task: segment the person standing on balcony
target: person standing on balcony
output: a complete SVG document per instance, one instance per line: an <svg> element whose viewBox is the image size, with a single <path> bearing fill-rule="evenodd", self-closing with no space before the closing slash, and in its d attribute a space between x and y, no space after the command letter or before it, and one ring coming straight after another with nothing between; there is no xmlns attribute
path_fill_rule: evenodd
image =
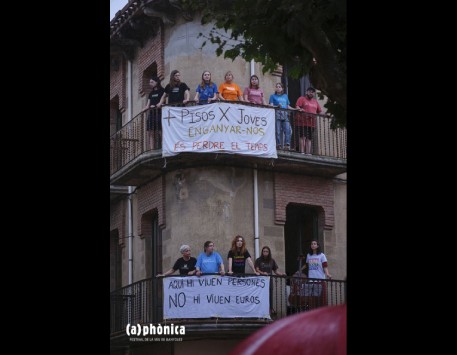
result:
<svg viewBox="0 0 457 355"><path fill-rule="evenodd" d="M306 262L302 268L302 270L308 268L308 277L311 278L322 279L326 279L326 277L331 280L331 276L328 270L328 263L325 254L321 251L320 246L317 240L312 240L310 246L308 253L306 257Z"/></svg>
<svg viewBox="0 0 457 355"><path fill-rule="evenodd" d="M306 92L306 95L298 98L296 104L296 108L301 112L311 113L313 115L309 115L302 113L297 114L294 124L298 133L299 147L299 151L301 154L312 155L312 142L316 125L316 114L323 112L318 102L314 97L315 93L315 89L313 87L309 87Z"/></svg>
<svg viewBox="0 0 457 355"><path fill-rule="evenodd" d="M249 87L246 87L243 93L243 95L244 101L249 102L255 104L266 105L263 90L259 88L259 79L257 75L252 75L250 79L250 83Z"/></svg>
<svg viewBox="0 0 457 355"><path fill-rule="evenodd" d="M302 272L303 271L308 268L308 278L313 279L332 279L328 269L328 263L325 254L321 251L320 246L317 240L312 240L310 246L308 253L306 257L306 262L302 268ZM314 308L327 305L327 281L320 281L312 280L309 282L314 283L313 288L314 289L312 299L310 299L310 307Z"/></svg>
<svg viewBox="0 0 457 355"><path fill-rule="evenodd" d="M219 253L214 251L214 243L211 241L206 241L204 244L204 252L200 253L197 259L196 268L196 275L199 276L206 273L219 273L224 276L225 272L224 266L222 258Z"/></svg>
<svg viewBox="0 0 457 355"><path fill-rule="evenodd" d="M251 258L250 254L246 248L246 243L244 237L237 235L232 241L231 249L228 253L228 274L234 274L232 273L241 274L245 274L245 266L246 260L256 275L260 275L260 273L256 270L253 262Z"/></svg>
<svg viewBox="0 0 457 355"><path fill-rule="evenodd" d="M256 270L260 275L269 276L274 272L277 276L286 276L286 274L279 271L279 268L276 262L272 257L271 250L267 245L262 248L262 253L260 257L255 260L255 266ZM273 306L273 283L270 277L269 304L270 302L270 314L275 316L276 312Z"/></svg>
<svg viewBox="0 0 457 355"><path fill-rule="evenodd" d="M242 95L241 89L240 88L237 84L233 82L234 77L231 71L227 71L224 77L225 78L225 82L220 85L219 88L219 97L221 100L230 101L244 101Z"/></svg>
<svg viewBox="0 0 457 355"><path fill-rule="evenodd" d="M257 272L261 275L267 276L272 275L272 272L279 276L286 276L286 274L280 272L278 266L276 262L272 257L271 250L267 245L262 248L262 255L255 260L255 268Z"/></svg>
<svg viewBox="0 0 457 355"><path fill-rule="evenodd" d="M218 99L218 89L216 84L211 81L211 73L208 71L204 71L202 74L202 82L197 86L196 90L196 94L194 100L198 102L198 104L208 104Z"/></svg>
<svg viewBox="0 0 457 355"><path fill-rule="evenodd" d="M170 275L179 270L179 275L193 275L196 273L196 269L195 264L196 266L197 259L191 256L191 249L189 245L182 245L179 250L183 256L181 258L177 259L173 267L164 273L162 274L157 274L157 278L158 277Z"/></svg>
<svg viewBox="0 0 457 355"><path fill-rule="evenodd" d="M154 149L154 136L158 137L158 141L160 142L162 129L161 114L161 110L157 109L156 106L160 101L164 93L164 89L161 85L161 80L156 76L150 77L149 83L152 89L148 96L148 99L144 110L148 110L148 116L146 124L146 128L148 135L148 143L149 149Z"/></svg>
<svg viewBox="0 0 457 355"><path fill-rule="evenodd" d="M307 303L306 296L308 296L307 287L308 286L306 282L307 276L304 271L297 270L292 276L290 280L290 293L288 297L289 304L292 308L290 313L296 313L302 310L307 310Z"/></svg>
<svg viewBox="0 0 457 355"><path fill-rule="evenodd" d="M285 150L290 150L290 146L291 136L292 132L291 127L289 120L289 114L285 109L295 109L290 106L290 102L286 93L285 95L283 84L278 82L275 86L275 94L272 94L269 99L269 105L280 108L275 110L276 126L276 137L277 149L282 149L281 141L283 141Z"/></svg>
<svg viewBox="0 0 457 355"><path fill-rule="evenodd" d="M156 107L161 107L165 102L165 101L168 96L168 104L172 104L181 103L184 105L189 101L190 93L190 89L187 84L181 81L181 73L177 70L173 70L170 75L170 79L169 84L166 85L164 93L160 101Z"/></svg>

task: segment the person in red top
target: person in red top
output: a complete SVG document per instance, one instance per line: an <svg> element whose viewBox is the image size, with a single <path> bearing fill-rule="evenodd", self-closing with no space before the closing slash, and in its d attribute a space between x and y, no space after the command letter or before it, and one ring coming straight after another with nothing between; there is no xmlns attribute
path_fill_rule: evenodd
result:
<svg viewBox="0 0 457 355"><path fill-rule="evenodd" d="M315 89L313 87L309 87L306 92L306 95L299 97L296 103L296 108L301 112L311 113L314 115L307 115L303 113L297 113L295 123L296 132L298 132L299 146L299 152L302 154L312 155L312 141L316 125L316 114L323 112L318 102L314 97L315 93Z"/></svg>

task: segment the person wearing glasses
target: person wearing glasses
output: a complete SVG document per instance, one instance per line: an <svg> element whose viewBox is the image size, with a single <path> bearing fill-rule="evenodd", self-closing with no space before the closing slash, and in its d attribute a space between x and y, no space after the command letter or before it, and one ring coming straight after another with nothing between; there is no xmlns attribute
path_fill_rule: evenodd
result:
<svg viewBox="0 0 457 355"><path fill-rule="evenodd" d="M173 267L164 273L162 274L157 274L157 277L165 276L170 275L174 273L178 270L180 275L194 275L196 271L196 267L197 259L191 256L191 249L189 245L183 245L180 247L180 251L183 256L181 258L177 259Z"/></svg>
<svg viewBox="0 0 457 355"><path fill-rule="evenodd" d="M206 241L204 244L204 252L200 253L197 259L196 268L196 275L199 276L203 274L218 273L224 276L225 272L223 261L222 258L218 252L214 251L214 243L211 241Z"/></svg>

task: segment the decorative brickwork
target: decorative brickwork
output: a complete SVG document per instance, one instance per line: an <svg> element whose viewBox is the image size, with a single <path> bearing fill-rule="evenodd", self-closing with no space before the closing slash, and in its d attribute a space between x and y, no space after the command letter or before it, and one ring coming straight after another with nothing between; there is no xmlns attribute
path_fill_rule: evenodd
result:
<svg viewBox="0 0 457 355"><path fill-rule="evenodd" d="M313 206L322 207L324 216L324 229L333 229L334 223L334 195L333 180L324 178L302 175L297 175L277 173L274 180L275 212L275 224L285 225L286 219L286 206L290 203L298 203Z"/></svg>
<svg viewBox="0 0 457 355"><path fill-rule="evenodd" d="M155 210L157 210L159 227L165 228L165 176L161 176L143 187L137 191L138 197L138 215L141 221L148 219L150 214ZM138 223L138 234L141 238L151 232L151 229L144 230L146 223Z"/></svg>
<svg viewBox="0 0 457 355"><path fill-rule="evenodd" d="M121 64L120 62L119 70L115 70L111 67L110 78L110 102L117 94L119 97L119 110L123 113L126 109L126 63L124 57L120 56Z"/></svg>
<svg viewBox="0 0 457 355"><path fill-rule="evenodd" d="M138 88L140 96L143 96L149 93L150 89L149 83L151 67L157 70L156 74L163 82L164 76L164 62L163 39L163 32L161 26L157 33L157 35L147 41L143 48L138 48L138 57L137 61L138 71L138 77L142 79L139 82L139 88ZM146 71L147 75L144 75Z"/></svg>
<svg viewBox="0 0 457 355"><path fill-rule="evenodd" d="M142 239L149 235L149 236L152 235L153 229L153 224L154 216L156 216L158 212L157 209L153 209L148 211L141 215L141 218L139 230L141 234L139 234L140 238Z"/></svg>
<svg viewBox="0 0 457 355"><path fill-rule="evenodd" d="M126 205L125 200L119 200L116 204L111 204L110 225L110 231L116 230L118 231L119 243L122 247L125 246L125 241L124 243L126 237L125 233L126 227L126 220L125 216L126 210Z"/></svg>

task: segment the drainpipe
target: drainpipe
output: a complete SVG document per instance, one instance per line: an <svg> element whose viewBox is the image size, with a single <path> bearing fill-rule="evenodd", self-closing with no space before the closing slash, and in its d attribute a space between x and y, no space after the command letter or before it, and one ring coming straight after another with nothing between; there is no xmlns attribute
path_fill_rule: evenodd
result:
<svg viewBox="0 0 457 355"><path fill-rule="evenodd" d="M260 256L259 249L259 228L258 224L259 220L258 211L258 189L257 168L257 164L255 164L254 169L253 181L254 185L254 229L255 251L255 256L256 260Z"/></svg>
<svg viewBox="0 0 457 355"><path fill-rule="evenodd" d="M128 249L128 283L129 285L133 283L133 215L132 196L133 186L128 186ZM127 106L128 104L127 117L127 121L130 122L133 116L132 83L132 62L128 59L127 66L127 93L128 99Z"/></svg>
<svg viewBox="0 0 457 355"><path fill-rule="evenodd" d="M260 258L259 245L259 232L258 219L259 221L258 212L258 185L257 170L257 166L255 163L254 170L253 178L254 198L254 230L255 252L255 258L256 260L259 256ZM255 73L255 64L254 60L250 60L250 76L254 75Z"/></svg>
<svg viewBox="0 0 457 355"><path fill-rule="evenodd" d="M132 208L133 210L132 201L132 194L133 188L132 186L128 186L128 207L127 205L128 211L128 283L129 285L133 283L133 227L133 220L132 222L133 217Z"/></svg>

